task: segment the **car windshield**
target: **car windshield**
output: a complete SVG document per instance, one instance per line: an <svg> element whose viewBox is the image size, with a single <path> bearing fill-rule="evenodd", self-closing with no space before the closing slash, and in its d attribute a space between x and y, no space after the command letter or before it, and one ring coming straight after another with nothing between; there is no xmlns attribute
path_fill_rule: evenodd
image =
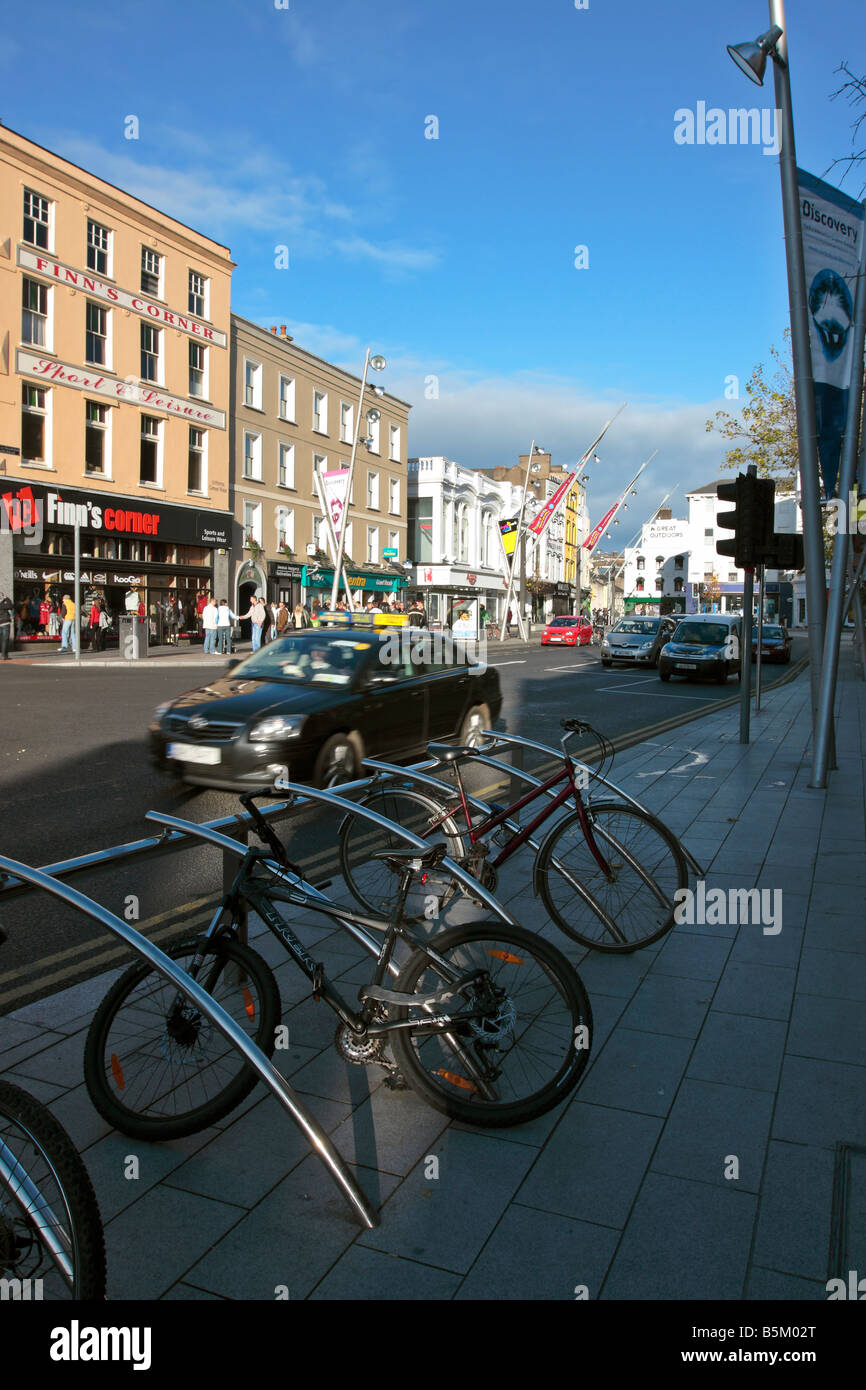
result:
<svg viewBox="0 0 866 1390"><path fill-rule="evenodd" d="M659 619L624 619L612 630L616 632L631 635L653 636L659 628Z"/></svg>
<svg viewBox="0 0 866 1390"><path fill-rule="evenodd" d="M341 635L327 636L315 634L303 634L274 641L239 663L231 674L244 678L274 680L309 685L325 685L348 686L371 650L372 642Z"/></svg>
<svg viewBox="0 0 866 1390"><path fill-rule="evenodd" d="M731 629L722 624L698 622L683 622L676 630L673 641L691 645L720 645L725 643L730 633Z"/></svg>
<svg viewBox="0 0 866 1390"><path fill-rule="evenodd" d="M762 632L762 639L783 640L783 632L782 627L764 624ZM758 633L758 629L756 625L752 627L752 635L753 639L757 639Z"/></svg>
<svg viewBox="0 0 866 1390"><path fill-rule="evenodd" d="M580 620L576 617L566 616L562 616L551 619L548 625L550 627L570 627L577 626Z"/></svg>

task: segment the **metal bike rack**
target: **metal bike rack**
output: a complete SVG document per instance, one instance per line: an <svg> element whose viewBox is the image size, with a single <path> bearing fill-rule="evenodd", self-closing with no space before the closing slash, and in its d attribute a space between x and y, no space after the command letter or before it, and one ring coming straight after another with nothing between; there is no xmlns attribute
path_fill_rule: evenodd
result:
<svg viewBox="0 0 866 1390"><path fill-rule="evenodd" d="M301 1104L293 1090L272 1064L225 1011L173 961L145 937L96 902L46 873L0 855L0 870L47 892L99 922L151 965L193 1003L240 1053L306 1136L312 1148L322 1160L350 1206L366 1227L372 1229L378 1225L378 1215L329 1138ZM220 835L226 849L234 843L242 856L245 851L240 845Z"/></svg>

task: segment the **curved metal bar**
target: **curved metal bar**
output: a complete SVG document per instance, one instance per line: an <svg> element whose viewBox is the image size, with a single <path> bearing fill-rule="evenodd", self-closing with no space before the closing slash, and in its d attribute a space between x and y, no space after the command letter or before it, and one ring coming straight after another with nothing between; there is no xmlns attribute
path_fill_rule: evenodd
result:
<svg viewBox="0 0 866 1390"><path fill-rule="evenodd" d="M38 1230L41 1242L47 1250L57 1269L70 1291L74 1289L74 1272L71 1240L28 1173L23 1168L20 1160L0 1138L0 1178L27 1223Z"/></svg>
<svg viewBox="0 0 866 1390"><path fill-rule="evenodd" d="M0 869L51 894L95 920L123 941L168 980L196 1006L240 1053L303 1132L314 1150L324 1163L349 1204L364 1225L372 1230L378 1223L377 1214L344 1161L325 1133L301 1104L292 1088L231 1017L194 981L154 944L106 909L75 889L59 882L42 871L0 855Z"/></svg>

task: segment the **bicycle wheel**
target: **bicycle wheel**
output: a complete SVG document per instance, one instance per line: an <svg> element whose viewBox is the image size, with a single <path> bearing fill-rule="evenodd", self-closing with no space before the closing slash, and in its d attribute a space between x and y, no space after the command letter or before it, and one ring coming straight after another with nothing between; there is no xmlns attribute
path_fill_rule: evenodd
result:
<svg viewBox="0 0 866 1390"><path fill-rule="evenodd" d="M618 803L604 803L587 808L595 842L612 869L613 881L608 880L593 855L576 812L559 821L541 847L536 864L536 883L549 916L568 936L583 945L602 952L629 953L660 938L674 925L675 892L688 884L688 869L678 840L665 826L646 812Z"/></svg>
<svg viewBox="0 0 866 1390"><path fill-rule="evenodd" d="M497 921L453 928L434 937L429 946L446 964L438 965L423 948L412 954L394 985L398 991L425 996L470 975L471 980L458 988L461 1001L429 1006L430 1018L443 1008L454 1022L449 1034L432 1034L421 1029L398 1029L389 1035L395 1059L407 1082L435 1108L459 1120L486 1127L506 1127L534 1119L562 1101L576 1085L588 1061L592 1035L592 1009L579 975L556 947L529 932ZM396 1018L408 1019L410 1006L400 1006ZM426 1016L419 1004L418 1022Z"/></svg>
<svg viewBox="0 0 866 1390"><path fill-rule="evenodd" d="M372 853L390 849L406 850L407 842L403 838L355 815L348 815L340 826L340 851L341 871L347 886L359 905L374 916L389 917L398 898L399 876L382 860L371 858ZM376 788L357 803L378 813L394 824L409 830L432 845L445 844L449 856L459 862L466 856L465 844L454 819L450 817L434 831L430 828L448 809L432 797L401 786L385 786ZM430 910L430 898L438 901L437 916L461 890L448 872L436 871L412 882L404 909L406 921L421 920Z"/></svg>
<svg viewBox="0 0 866 1390"><path fill-rule="evenodd" d="M86 1039L84 1065L86 1085L95 1108L111 1125L134 1138L165 1141L195 1133L225 1116L254 1088L257 1077L241 1055L174 985L147 963L133 965L111 988L95 1015ZM267 1057L272 1055L280 1012L279 990L269 966L257 953L232 938L189 939L166 951L242 1028ZM197 969L193 962L199 952L204 957Z"/></svg>
<svg viewBox="0 0 866 1390"><path fill-rule="evenodd" d="M102 1300L106 1290L106 1268L103 1229L95 1194L83 1162L64 1129L39 1101L13 1084L0 1081L0 1278L11 1283L13 1298L53 1300Z"/></svg>

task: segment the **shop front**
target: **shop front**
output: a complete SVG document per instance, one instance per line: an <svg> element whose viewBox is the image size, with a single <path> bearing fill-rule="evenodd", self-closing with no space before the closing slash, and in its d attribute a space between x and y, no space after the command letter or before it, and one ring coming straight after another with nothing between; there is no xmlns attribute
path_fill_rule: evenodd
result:
<svg viewBox="0 0 866 1390"><path fill-rule="evenodd" d="M403 573L386 569L346 565L346 576L357 604L359 598L362 607L371 597L397 594L401 603L405 598L408 580ZM301 568L301 583L304 592L302 600L308 607L329 608L334 576L333 569L304 564ZM339 598L344 599L341 577Z"/></svg>
<svg viewBox="0 0 866 1390"><path fill-rule="evenodd" d="M59 640L57 612L64 594L73 596L75 580L74 559L76 525L80 534L80 622L86 627L91 605L101 602L111 619L111 633L116 635L119 616L135 611L148 619L150 643L163 644L175 629L195 634L197 595L226 583L231 514L152 502L149 498L117 496L65 487L58 489L31 484L0 493L3 529L11 532L17 640L38 642ZM177 623L169 613L177 609Z"/></svg>
<svg viewBox="0 0 866 1390"><path fill-rule="evenodd" d="M409 594L410 599L418 598L424 606L431 629L454 629L457 623L463 631L467 622L477 625L479 632L489 622L499 622L504 617L503 608L507 582L500 576L495 576L488 572L480 574L464 570L453 570L448 566L419 566L415 569L416 576Z"/></svg>

